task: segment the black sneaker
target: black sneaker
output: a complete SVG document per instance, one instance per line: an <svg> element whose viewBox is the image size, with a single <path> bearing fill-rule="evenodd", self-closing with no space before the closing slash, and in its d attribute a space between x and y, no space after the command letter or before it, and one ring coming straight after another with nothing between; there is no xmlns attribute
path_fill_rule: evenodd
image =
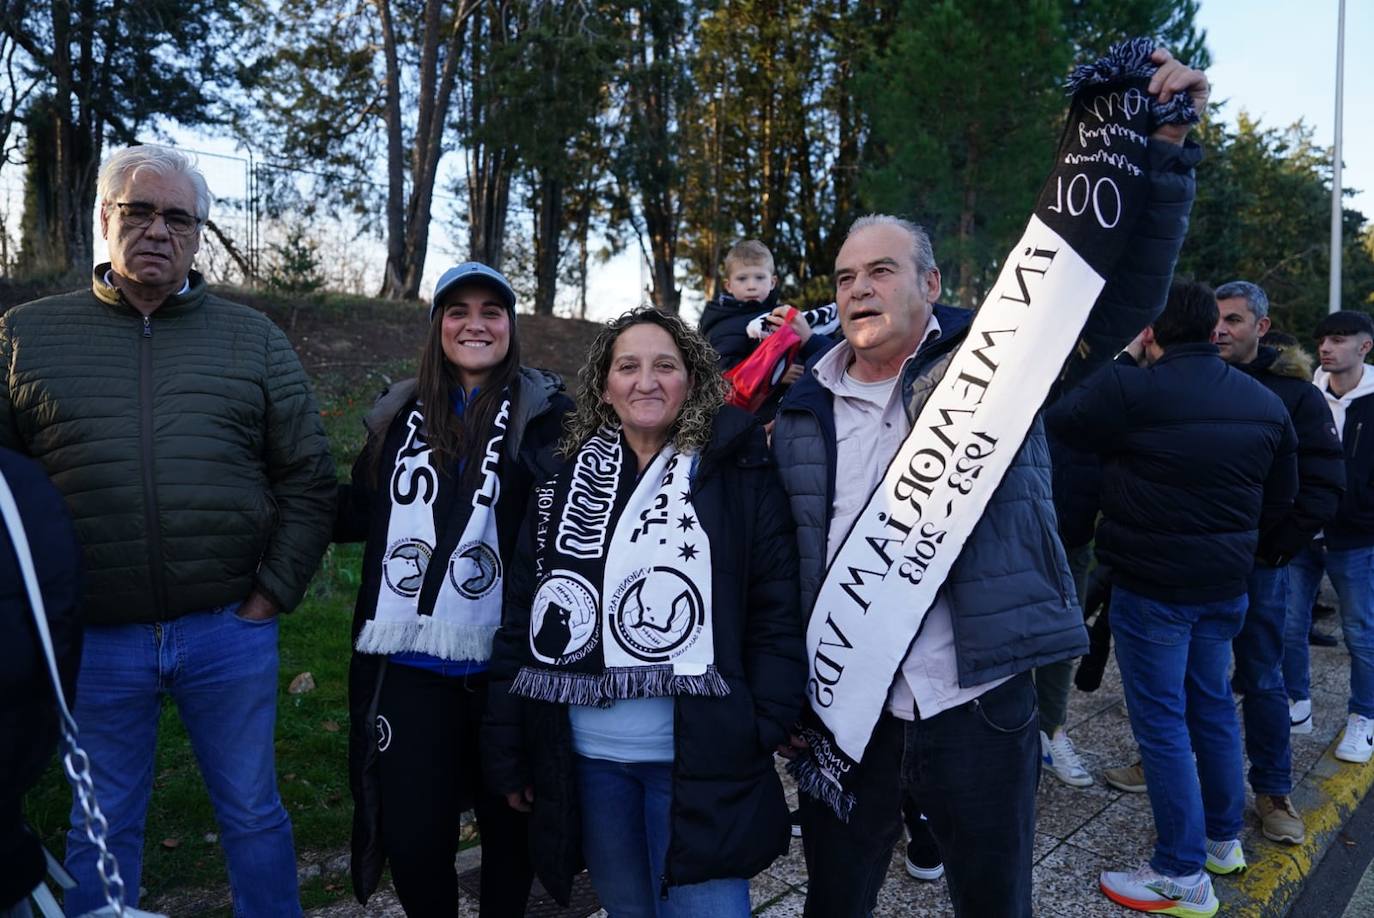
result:
<svg viewBox="0 0 1374 918"><path fill-rule="evenodd" d="M802 831L800 815L800 809L791 811L790 815L791 829L791 836L794 838L800 838L802 835Z"/></svg>
<svg viewBox="0 0 1374 918"><path fill-rule="evenodd" d="M1324 633L1313 628L1309 630L1308 641L1309 645L1319 647L1336 647L1338 644L1338 640L1333 634Z"/></svg>
<svg viewBox="0 0 1374 918"><path fill-rule="evenodd" d="M942 859L937 847L933 843L933 839L908 842L905 858L905 869L909 876L922 881L931 882L939 880L944 874Z"/></svg>

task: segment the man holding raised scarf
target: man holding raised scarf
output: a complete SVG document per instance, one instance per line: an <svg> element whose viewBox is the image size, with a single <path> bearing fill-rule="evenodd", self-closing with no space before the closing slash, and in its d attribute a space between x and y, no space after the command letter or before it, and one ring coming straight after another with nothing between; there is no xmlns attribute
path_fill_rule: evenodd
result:
<svg viewBox="0 0 1374 918"><path fill-rule="evenodd" d="M1039 744L1031 668L1083 653L1087 643L1063 550L1056 538L1048 453L1037 412L1054 387L1070 384L1125 344L1160 311L1187 227L1198 149L1182 145L1209 93L1205 76L1138 39L1073 74L1074 103L1056 163L1031 220L979 314L934 304L942 286L928 237L916 226L888 216L857 220L836 260L837 301L846 341L817 359L781 405L773 442L798 527L803 608L808 609L809 702L791 749L802 796L803 837L809 875L806 915L830 918L871 914L899 831L902 786L908 784L942 850L955 911L962 915L1029 915Z"/></svg>

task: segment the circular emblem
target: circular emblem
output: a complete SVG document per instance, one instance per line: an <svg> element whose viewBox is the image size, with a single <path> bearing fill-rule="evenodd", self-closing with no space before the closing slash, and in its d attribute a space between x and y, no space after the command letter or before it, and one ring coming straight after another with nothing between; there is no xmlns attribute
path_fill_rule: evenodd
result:
<svg viewBox="0 0 1374 918"><path fill-rule="evenodd" d="M386 751L391 743L392 739L392 731L388 720L383 715L378 715L376 719L376 726L378 750L382 752Z"/></svg>
<svg viewBox="0 0 1374 918"><path fill-rule="evenodd" d="M617 589L609 618L609 627L617 642L628 654L647 662L666 662L677 656L694 642L704 624L704 605L697 587L682 573L670 567L658 566L636 572Z"/></svg>
<svg viewBox="0 0 1374 918"><path fill-rule="evenodd" d="M402 539L392 544L388 549L383 560L383 574L385 583L393 592L406 597L415 597L419 593L432 552L431 546L419 539Z"/></svg>
<svg viewBox="0 0 1374 918"><path fill-rule="evenodd" d="M556 571L541 584L533 600L530 627L530 645L534 656L544 662L560 665L580 660L596 646L598 600L596 591L584 578L570 571Z"/></svg>
<svg viewBox="0 0 1374 918"><path fill-rule="evenodd" d="M462 595L471 600L481 599L492 591L501 578L501 562L498 554L492 547L482 542L469 542L459 547L450 558L448 574L453 587Z"/></svg>

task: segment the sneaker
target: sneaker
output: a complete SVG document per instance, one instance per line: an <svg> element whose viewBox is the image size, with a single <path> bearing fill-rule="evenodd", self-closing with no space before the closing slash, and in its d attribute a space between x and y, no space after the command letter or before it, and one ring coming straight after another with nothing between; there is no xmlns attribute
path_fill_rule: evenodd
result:
<svg viewBox="0 0 1374 918"><path fill-rule="evenodd" d="M790 819L791 837L799 839L802 835L802 831L800 815L800 809L791 810Z"/></svg>
<svg viewBox="0 0 1374 918"><path fill-rule="evenodd" d="M1313 730L1312 706L1310 698L1289 702L1290 714L1290 734L1311 734Z"/></svg>
<svg viewBox="0 0 1374 918"><path fill-rule="evenodd" d="M1238 840L1216 841L1208 839L1206 843L1207 855L1205 865L1206 870L1214 874L1223 875L1243 872L1247 867L1242 846Z"/></svg>
<svg viewBox="0 0 1374 918"><path fill-rule="evenodd" d="M1103 872L1100 877L1100 888L1111 900L1128 908L1163 915L1209 917L1218 912L1219 902L1213 890L1210 878L1202 871L1190 877L1174 878L1161 875L1147 864L1131 872Z"/></svg>
<svg viewBox="0 0 1374 918"><path fill-rule="evenodd" d="M1040 735L1043 764L1062 782L1073 787L1090 787L1094 782L1078 755L1066 731L1062 726L1056 729L1052 739L1041 730Z"/></svg>
<svg viewBox="0 0 1374 918"><path fill-rule="evenodd" d="M1106 783L1119 790L1130 793L1143 793L1147 790L1142 763L1138 762L1129 766L1107 769L1103 773Z"/></svg>
<svg viewBox="0 0 1374 918"><path fill-rule="evenodd" d="M1301 818L1293 806L1288 796L1260 794L1256 798L1256 810L1260 818L1264 836L1272 841L1299 844L1305 839L1305 828Z"/></svg>
<svg viewBox="0 0 1374 918"><path fill-rule="evenodd" d="M942 859L937 849L909 841L904 861L907 874L915 879L927 882L933 882L939 880L944 874Z"/></svg>
<svg viewBox="0 0 1374 918"><path fill-rule="evenodd" d="M1344 734L1334 754L1338 760L1355 763L1367 763L1374 752L1374 720L1352 712L1348 717Z"/></svg>
<svg viewBox="0 0 1374 918"><path fill-rule="evenodd" d="M1313 628L1309 630L1308 640L1309 646L1332 648L1338 646L1338 640L1335 635L1321 632Z"/></svg>

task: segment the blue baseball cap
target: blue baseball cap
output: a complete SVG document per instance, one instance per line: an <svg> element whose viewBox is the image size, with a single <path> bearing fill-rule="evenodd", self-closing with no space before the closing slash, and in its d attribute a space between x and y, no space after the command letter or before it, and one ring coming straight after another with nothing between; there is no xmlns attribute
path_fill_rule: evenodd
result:
<svg viewBox="0 0 1374 918"><path fill-rule="evenodd" d="M448 269L441 277L436 285L432 299L429 317L431 323L445 293L451 289L463 284L481 284L496 291L507 309L514 312L516 299L515 292L506 277L500 272L482 263L469 261Z"/></svg>

